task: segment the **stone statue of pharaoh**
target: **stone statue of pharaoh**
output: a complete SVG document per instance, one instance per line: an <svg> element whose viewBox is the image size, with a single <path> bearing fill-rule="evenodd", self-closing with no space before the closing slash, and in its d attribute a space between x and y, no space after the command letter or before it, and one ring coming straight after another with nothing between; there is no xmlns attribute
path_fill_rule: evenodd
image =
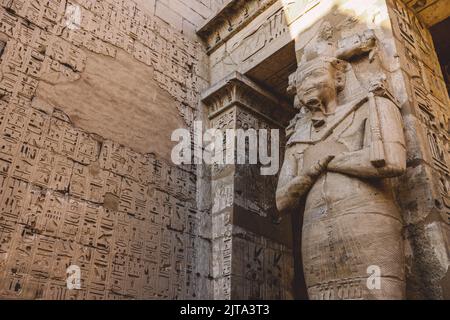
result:
<svg viewBox="0 0 450 320"><path fill-rule="evenodd" d="M399 108L381 82L353 97L339 98L346 86L346 77L354 74L350 63L333 57L317 56L300 64L291 84L297 95L296 99L303 110L293 121L289 129L285 159L279 180L276 198L279 212L295 212L302 200L304 204L302 239L302 256L305 278L310 299L405 299L405 268L402 236L403 224L400 212L393 198L388 179L402 175L406 169L406 152L402 118Z"/></svg>

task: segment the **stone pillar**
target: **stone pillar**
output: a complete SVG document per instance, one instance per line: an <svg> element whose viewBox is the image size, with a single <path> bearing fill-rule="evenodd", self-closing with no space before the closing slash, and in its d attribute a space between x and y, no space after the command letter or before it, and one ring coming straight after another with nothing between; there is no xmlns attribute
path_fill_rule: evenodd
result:
<svg viewBox="0 0 450 320"><path fill-rule="evenodd" d="M434 47L433 40L427 26L400 0L387 0L402 81L398 82L396 93L403 104L403 114L408 154L408 172L401 178L397 195L398 201L402 209L405 222L407 243L406 256L409 263L407 270L408 299L450 299L450 275L449 271L450 261L450 188L449 109L450 103L444 79ZM420 11L420 4L416 4L415 9Z"/></svg>
<svg viewBox="0 0 450 320"><path fill-rule="evenodd" d="M235 165L212 166L211 196L212 200L213 265L214 299L292 299L293 282L293 262L291 228L288 220L281 224L276 224L275 193L277 176L261 176L259 165ZM236 72L216 84L203 94L203 102L208 106L210 127L221 130L232 129L279 129L282 140L284 135L284 128L292 114L291 107L260 87L244 76ZM252 145L253 149L258 145Z"/></svg>

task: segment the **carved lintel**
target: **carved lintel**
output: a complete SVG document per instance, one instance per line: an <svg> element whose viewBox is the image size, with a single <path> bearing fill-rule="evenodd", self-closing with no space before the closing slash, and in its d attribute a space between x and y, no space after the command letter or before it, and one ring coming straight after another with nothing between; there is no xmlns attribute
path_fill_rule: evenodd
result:
<svg viewBox="0 0 450 320"><path fill-rule="evenodd" d="M246 26L251 22L268 7L276 2L276 0L232 0L226 2L218 11L215 15L210 18L197 30L197 34L207 42L207 53L211 53L235 34Z"/></svg>
<svg viewBox="0 0 450 320"><path fill-rule="evenodd" d="M245 76L237 72L234 72L211 87L203 93L201 98L202 102L206 104L208 108L209 118L213 119L234 106L238 106L251 112L280 127L285 127L289 120L295 115L295 111L289 103L277 97L254 82Z"/></svg>
<svg viewBox="0 0 450 320"><path fill-rule="evenodd" d="M450 13L450 8L447 3L447 1L413 1L403 0L404 3L413 10L420 19L428 26L433 26L438 23L442 21L448 17Z"/></svg>

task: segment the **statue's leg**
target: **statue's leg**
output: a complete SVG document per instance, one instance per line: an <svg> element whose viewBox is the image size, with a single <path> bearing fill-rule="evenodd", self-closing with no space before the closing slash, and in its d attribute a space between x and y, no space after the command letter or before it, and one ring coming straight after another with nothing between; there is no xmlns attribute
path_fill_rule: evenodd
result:
<svg viewBox="0 0 450 320"><path fill-rule="evenodd" d="M317 189L321 192L310 194L305 212L302 239L302 249L305 277L310 299L405 299L404 256L402 234L403 223L394 204L383 197L361 198L360 202L357 197L332 203L326 201L323 196L322 189ZM318 191L313 188L312 192Z"/></svg>

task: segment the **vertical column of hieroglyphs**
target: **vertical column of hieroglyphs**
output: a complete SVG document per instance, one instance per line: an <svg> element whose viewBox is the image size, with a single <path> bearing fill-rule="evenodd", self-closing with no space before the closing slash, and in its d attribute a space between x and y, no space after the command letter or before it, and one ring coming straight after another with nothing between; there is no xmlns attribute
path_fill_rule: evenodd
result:
<svg viewBox="0 0 450 320"><path fill-rule="evenodd" d="M273 223L275 204L274 194L277 179L276 175L266 176L262 175L260 165L250 164L249 150L255 151L258 147L254 140L249 138L245 141L246 164L240 164L235 161L244 155L236 153L240 139L234 138L236 145L225 144L224 155L231 151L235 156L233 164L221 165L212 165L212 185L211 192L212 204L213 268L212 272L215 298L220 299L286 299L292 297L293 262L292 258L291 241L282 241L288 239L291 231ZM258 134L259 130L267 130L269 136L272 129L281 129L276 119L286 121L288 110L280 111L281 105L269 99L251 86L243 84L250 80L239 74L234 74L212 89L215 92L208 92L204 101L208 107L211 121L211 127L222 132L224 136L224 141L229 141L229 128L234 134L238 130L249 135L252 130ZM271 150L272 153L280 150ZM279 235L283 233L285 237Z"/></svg>
<svg viewBox="0 0 450 320"><path fill-rule="evenodd" d="M178 168L152 154L141 154L127 147L75 127L64 113L48 106L33 97L40 81L74 81L84 72L87 51L115 58L117 50L123 50L140 62L153 66L155 78L161 87L169 92L178 103L179 111L189 126L195 115L199 89L205 81L197 75L201 47L153 16L146 13L129 0L79 1L53 0L2 0L0 4L0 218L0 298L57 299L196 298L200 292L199 285L206 283L208 274L200 274L197 268L202 240L197 235L197 225L200 218L195 204L196 178L192 168ZM73 265L81 267L81 290L66 290L66 269Z"/></svg>
<svg viewBox="0 0 450 320"><path fill-rule="evenodd" d="M233 259L232 299L256 299L283 300L292 298L293 258L291 247L290 229L286 230L286 225L280 226L275 224L275 193L278 175L267 176L261 175L261 165L237 164L235 171L234 196ZM236 129L261 131L266 130L270 134L271 130L280 130L280 146L284 146L282 126L276 123L284 117L274 114L284 112L272 107L273 114L266 112L267 118L252 112L258 104L268 107L269 103L248 89L242 88L238 98L252 109L236 108ZM246 148L246 153L250 159L249 151L255 147L250 140ZM283 155L283 150L270 150L270 152L279 152ZM268 149L271 143L269 135L268 140ZM279 234L279 230L284 234L285 238Z"/></svg>
<svg viewBox="0 0 450 320"><path fill-rule="evenodd" d="M450 208L449 179L450 175L449 160L449 100L444 80L429 30L412 11L400 1L389 0L394 34L403 74L406 82L407 107L403 109L408 148L408 171L403 179L398 196L407 227L410 246L407 250L407 254L413 261L410 271L410 282L409 295L413 297L442 298L445 293L441 289L442 281L448 270L448 251L450 236Z"/></svg>
<svg viewBox="0 0 450 320"><path fill-rule="evenodd" d="M232 250L232 238L233 227L232 223L234 196L234 185L235 165L230 164L226 165L215 165L211 166L211 203L212 225L212 271L214 299L231 299ZM224 134L227 130L235 128L236 110L232 108L212 118L210 125ZM217 95L213 101L210 114L231 102L230 98L233 91L229 88L223 95Z"/></svg>

